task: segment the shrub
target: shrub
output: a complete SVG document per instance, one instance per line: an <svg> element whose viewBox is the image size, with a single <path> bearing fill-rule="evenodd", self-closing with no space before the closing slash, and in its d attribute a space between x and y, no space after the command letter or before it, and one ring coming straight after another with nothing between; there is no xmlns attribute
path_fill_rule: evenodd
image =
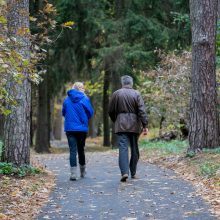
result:
<svg viewBox="0 0 220 220"><path fill-rule="evenodd" d="M0 174L8 175L12 175L20 177L23 177L29 175L34 175L39 174L43 171L40 169L29 165L25 165L18 167L11 163L1 162L0 163Z"/></svg>

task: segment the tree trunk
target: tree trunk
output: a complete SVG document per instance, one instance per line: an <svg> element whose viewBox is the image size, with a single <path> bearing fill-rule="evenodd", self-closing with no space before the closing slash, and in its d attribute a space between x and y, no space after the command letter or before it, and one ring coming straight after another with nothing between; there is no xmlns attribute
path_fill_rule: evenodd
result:
<svg viewBox="0 0 220 220"><path fill-rule="evenodd" d="M111 76L109 69L107 68L109 67L105 68L104 82L103 89L103 130L104 134L103 145L106 146L110 146L110 130L109 119L108 112L109 98L109 94L110 78L110 74Z"/></svg>
<svg viewBox="0 0 220 220"><path fill-rule="evenodd" d="M54 118L54 130L53 128L54 132L54 138L57 140L61 140L62 136L62 112L61 108L62 108L61 104L57 105L56 106Z"/></svg>
<svg viewBox="0 0 220 220"><path fill-rule="evenodd" d="M219 146L219 117L217 109L217 87L216 83L215 60L216 27L217 17L217 6L218 0L191 0L190 3L191 14L192 30L192 74L191 78L192 84L192 90L190 107L190 117L189 140L190 148L187 150L195 152L200 150L203 148L214 148Z"/></svg>
<svg viewBox="0 0 220 220"><path fill-rule="evenodd" d="M30 163L30 119L31 97L31 84L27 78L28 70L24 68L23 74L24 78L21 84L13 85L9 80L8 85L8 92L13 94L17 102L17 106L15 108L11 108L11 114L6 117L4 131L4 145L3 160L7 162L11 162L17 165L28 164ZM7 18L8 30L9 37L14 37L20 45L15 45L16 51L21 54L26 60L30 60L30 42L29 37L27 32L21 35L18 35L19 30L29 30L29 0L7 0L8 12ZM9 89L14 88L16 89Z"/></svg>
<svg viewBox="0 0 220 220"><path fill-rule="evenodd" d="M3 140L4 134L4 116L0 114L0 140Z"/></svg>
<svg viewBox="0 0 220 220"><path fill-rule="evenodd" d="M220 19L220 0L218 0L218 19Z"/></svg>
<svg viewBox="0 0 220 220"><path fill-rule="evenodd" d="M118 21L124 15L125 11L125 4L124 0L115 0L115 16ZM112 86L112 93L119 89L120 89L121 85L120 78L120 74L117 70L112 72L112 82L111 80ZM115 134L114 123L112 123L112 127L111 143L112 147L117 147L117 135ZM117 55L122 53L120 53L121 49L118 49L118 54L116 53ZM118 62L118 60L117 60L114 62ZM119 56L115 56L117 57Z"/></svg>
<svg viewBox="0 0 220 220"><path fill-rule="evenodd" d="M92 139L93 138L97 137L96 120L96 114L94 114L94 116L90 119L89 124L89 135ZM93 106L96 106L95 98L93 97L90 98L90 99Z"/></svg>
<svg viewBox="0 0 220 220"><path fill-rule="evenodd" d="M3 141L4 135L4 120L5 116L2 114L0 114L0 141ZM5 26L5 24L1 23L0 24L0 38L5 39L7 38L7 30ZM3 9L5 8L1 9L0 10L1 16L5 17L7 16L6 12L7 11ZM1 104L3 104L2 101Z"/></svg>
<svg viewBox="0 0 220 220"><path fill-rule="evenodd" d="M121 88L120 75L118 72L113 72L112 79L112 93ZM112 123L112 130L111 143L112 147L117 147L117 135L115 133L114 127L114 123Z"/></svg>
<svg viewBox="0 0 220 220"><path fill-rule="evenodd" d="M32 87L31 98L31 146L34 146L36 142L36 138L37 122L38 106L38 90L36 86L34 86Z"/></svg>
<svg viewBox="0 0 220 220"><path fill-rule="evenodd" d="M36 144L35 148L36 152L41 153L45 152L49 152L50 142L50 120L49 122L50 107L48 97L48 78L46 73L43 78L44 78L40 85L39 86L39 92L38 99L39 97L38 104L38 110L37 125Z"/></svg>
<svg viewBox="0 0 220 220"><path fill-rule="evenodd" d="M159 128L159 137L162 136L162 132L163 122L165 121L165 117L162 115L160 119Z"/></svg>
<svg viewBox="0 0 220 220"><path fill-rule="evenodd" d="M50 121L51 125L50 136L50 140L54 140L55 139L54 134L55 125L54 127L55 115L55 98L51 98L50 101Z"/></svg>
<svg viewBox="0 0 220 220"><path fill-rule="evenodd" d="M40 153L47 152L51 152L49 151L50 145L50 132L51 128L50 119L50 106L48 83L49 85L48 77L48 72L43 76L43 80L39 86L38 91L38 103L37 124L36 139L36 143L35 148L36 152ZM39 0L34 3L35 12L39 14L39 11L43 9L44 5L44 1L43 0Z"/></svg>

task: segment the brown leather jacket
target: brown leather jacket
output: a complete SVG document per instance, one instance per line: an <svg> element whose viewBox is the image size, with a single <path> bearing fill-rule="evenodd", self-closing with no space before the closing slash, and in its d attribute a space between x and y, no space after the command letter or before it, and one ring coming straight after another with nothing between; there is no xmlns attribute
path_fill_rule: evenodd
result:
<svg viewBox="0 0 220 220"><path fill-rule="evenodd" d="M109 115L111 119L115 124L115 133L124 132L126 132L141 133L142 129L146 127L148 122L146 113L145 108L144 102L140 94L137 90L135 90L129 86L124 86L124 87L114 92L110 100L109 107Z"/></svg>

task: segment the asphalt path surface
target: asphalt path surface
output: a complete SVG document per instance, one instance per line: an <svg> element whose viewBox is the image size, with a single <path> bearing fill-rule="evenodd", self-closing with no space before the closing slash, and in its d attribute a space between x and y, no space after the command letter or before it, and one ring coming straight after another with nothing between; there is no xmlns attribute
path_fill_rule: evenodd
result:
<svg viewBox="0 0 220 220"><path fill-rule="evenodd" d="M179 220L183 219L192 220L212 220L217 219L212 216L209 210L210 207L203 201L201 197L197 196L192 185L180 178L172 171L167 169L163 169L150 164L139 162L138 166L137 179L133 179L129 178L126 183L121 183L117 155L110 152L96 152L94 153L87 153L87 174L85 178L80 178L76 181L69 181L69 167L68 154L52 155L46 157L42 157L41 160L48 168L56 174L56 186L50 196L49 202L42 209L37 219L39 220L48 219L64 219L85 220L89 219L100 220L104 219L113 220L144 220L148 219L165 220Z"/></svg>

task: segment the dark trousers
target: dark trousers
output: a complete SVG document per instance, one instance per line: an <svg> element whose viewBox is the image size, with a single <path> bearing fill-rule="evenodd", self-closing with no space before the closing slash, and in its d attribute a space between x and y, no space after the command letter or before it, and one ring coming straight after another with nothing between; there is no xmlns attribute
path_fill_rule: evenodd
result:
<svg viewBox="0 0 220 220"><path fill-rule="evenodd" d="M81 132L69 131L71 132L66 132L67 137L69 146L70 154L70 166L73 167L77 166L77 153L78 151L78 156L79 164L83 166L84 164L85 166L85 154L84 150L86 137L87 133L85 132Z"/></svg>
<svg viewBox="0 0 220 220"><path fill-rule="evenodd" d="M134 133L130 133L126 132L127 133L117 133L118 144L119 148L119 165L121 172L122 175L127 174L129 174L129 169L130 167L131 176L134 176L136 173L137 165L139 158L138 140L139 134ZM128 146L130 144L131 151L130 164L129 161L128 150Z"/></svg>

